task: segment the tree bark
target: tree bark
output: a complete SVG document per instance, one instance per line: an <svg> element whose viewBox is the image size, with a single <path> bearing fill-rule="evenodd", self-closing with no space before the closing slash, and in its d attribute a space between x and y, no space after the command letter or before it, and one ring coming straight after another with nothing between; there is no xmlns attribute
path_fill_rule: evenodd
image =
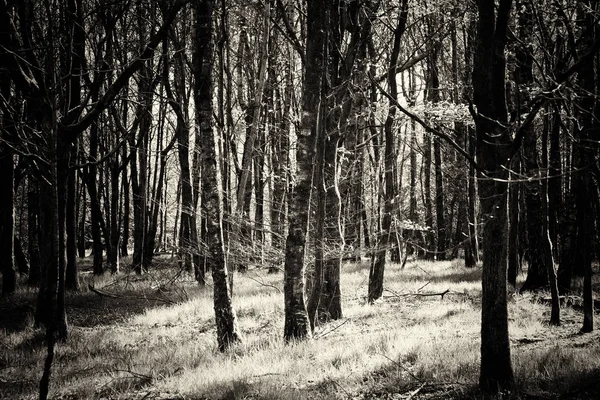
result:
<svg viewBox="0 0 600 400"><path fill-rule="evenodd" d="M520 190L521 184L517 182L511 182L509 186L508 214L509 212L508 241L508 282L516 291L517 285L517 278L519 271L521 268L521 261L519 251L519 220L520 212L519 208L520 202ZM520 161L518 156L513 159L511 177L514 177L518 175L520 171Z"/></svg>
<svg viewBox="0 0 600 400"><path fill-rule="evenodd" d="M302 104L302 117L296 147L297 174L291 185L289 208L289 229L286 242L284 273L284 291L285 313L284 340L287 342L304 339L310 336L310 326L304 298L305 272L304 260L310 203L313 163L315 159L315 145L317 140L319 124L322 123L323 93L324 61L327 56L328 24L330 17L330 9L316 0L308 0L307 5L307 24L306 57Z"/></svg>
<svg viewBox="0 0 600 400"><path fill-rule="evenodd" d="M16 274L14 257L14 166L13 151L6 145L0 144L0 184L1 189L0 194L0 263L2 270L2 295L8 295L13 293L16 289Z"/></svg>
<svg viewBox="0 0 600 400"><path fill-rule="evenodd" d="M482 305L480 386L483 391L489 393L498 393L510 389L514 383L510 352L510 345L508 332L506 235L507 185L507 165L510 140L508 133L503 127L507 125L508 117L505 93L505 76L506 60L504 55L511 4L511 0L501 0L497 8L493 0L477 0L479 23L477 35L478 40L473 67L473 79L474 103L477 108L475 120L477 139L477 159L485 174L479 184L479 194L482 213L484 217L483 240Z"/></svg>
<svg viewBox="0 0 600 400"><path fill-rule="evenodd" d="M218 347L220 351L225 351L233 345L241 340L238 329L236 315L231 303L231 294L227 275L228 273L223 241L222 210L220 183L218 177L218 167L212 119L213 110L212 103L213 86L212 77L213 60L212 55L213 44L212 39L212 28L213 0L200 0L195 3L195 19L194 76L196 117L202 140L202 152L201 156L203 177L203 183L201 191L201 209L206 216L207 226L208 267L212 271L214 294L214 307L216 319Z"/></svg>
<svg viewBox="0 0 600 400"><path fill-rule="evenodd" d="M386 259L387 249L390 240L392 220L395 208L396 184L396 154L394 140L393 126L397 110L392 100L390 100L387 117L384 125L385 141L384 163L385 167L384 179L385 183L384 212L381 230L376 248L372 256L368 288L368 301L372 303L383 295L383 282ZM387 81L391 97L395 100L398 96L396 77L397 73L397 66L400 49L401 40L406 28L408 12L408 0L403 0L400 7L397 25L394 32L394 40L387 77Z"/></svg>

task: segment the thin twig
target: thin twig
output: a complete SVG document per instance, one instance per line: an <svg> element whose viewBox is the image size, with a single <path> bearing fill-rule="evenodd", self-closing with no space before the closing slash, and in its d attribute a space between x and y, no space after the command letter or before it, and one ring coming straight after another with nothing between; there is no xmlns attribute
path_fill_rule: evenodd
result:
<svg viewBox="0 0 600 400"><path fill-rule="evenodd" d="M424 288L432 282L430 281L429 281L426 283L417 290L417 292L419 292Z"/></svg>
<svg viewBox="0 0 600 400"><path fill-rule="evenodd" d="M320 339L325 336L336 330L351 320L349 319L348 319L343 322L339 324L335 327L324 333L313 338L316 340L316 339Z"/></svg>
<svg viewBox="0 0 600 400"><path fill-rule="evenodd" d="M391 362L395 365L403 370L411 376L411 377L424 385L427 383L418 377L407 368L402 365L396 361L386 355L382 353L375 353L385 358Z"/></svg>
<svg viewBox="0 0 600 400"><path fill-rule="evenodd" d="M245 276L258 283L262 286L269 287L275 289L280 293L282 293L281 289L273 285L265 283L264 281L261 281L252 277L248 275Z"/></svg>

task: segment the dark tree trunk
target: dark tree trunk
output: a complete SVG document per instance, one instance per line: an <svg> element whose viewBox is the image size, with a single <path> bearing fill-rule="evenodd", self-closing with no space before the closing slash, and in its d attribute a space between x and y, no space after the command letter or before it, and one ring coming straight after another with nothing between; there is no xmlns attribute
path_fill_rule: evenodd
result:
<svg viewBox="0 0 600 400"><path fill-rule="evenodd" d="M82 178L83 176L80 172L79 176L78 195L77 199L78 201L77 213L78 223L77 248L78 258L85 258L86 245L86 241L87 199L87 193L85 185Z"/></svg>
<svg viewBox="0 0 600 400"><path fill-rule="evenodd" d="M25 275L29 273L29 264L22 246L22 242L18 236L14 236L14 254L15 264L20 275Z"/></svg>
<svg viewBox="0 0 600 400"><path fill-rule="evenodd" d="M216 146L213 134L212 113L213 115L212 98L213 90L212 73L213 59L212 26L213 0L200 0L195 3L195 19L194 75L196 118L202 140L202 148L201 161L203 177L203 183L201 191L201 209L206 216L207 226L208 268L212 271L214 294L214 306L216 321L218 347L220 351L225 351L230 347L241 340L238 331L236 315L231 303L231 294L227 274L227 270L222 231L222 206L219 196L219 184L217 169Z"/></svg>
<svg viewBox="0 0 600 400"><path fill-rule="evenodd" d="M436 217L437 239L436 254L437 260L446 260L446 255L447 237L446 233L445 210L445 201L442 168L441 145L438 139L434 139L433 144L434 153L435 175L436 197L435 196L436 210ZM449 224L450 228L453 224Z"/></svg>
<svg viewBox="0 0 600 400"><path fill-rule="evenodd" d="M77 291L79 288L79 284L77 262L77 214L76 210L77 180L76 170L69 167L67 180L66 219L66 255L67 259L65 285L67 290ZM72 144L69 153L69 158L70 164L74 164L76 157L78 144Z"/></svg>
<svg viewBox="0 0 600 400"><path fill-rule="evenodd" d="M431 136L425 133L424 138L423 152L424 152L422 160L424 175L422 180L425 212L425 225L427 229L425 245L425 258L428 260L433 260L435 253L435 237L433 219L433 204L431 194L431 163L432 141Z"/></svg>
<svg viewBox="0 0 600 400"><path fill-rule="evenodd" d="M175 71L175 95L171 92L168 72L165 68L165 76L166 86L171 105L175 111L177 118L176 128L178 156L180 169L181 211L180 221L179 252L180 261L187 272L194 272L195 276L199 282L204 282L203 267L197 264L199 251L197 231L196 203L194 197L194 185L189 157L190 145L190 135L187 111L188 103L185 92L185 76L184 61L180 53L176 56ZM166 152L162 151L165 157L161 162L161 174L164 170L166 159Z"/></svg>
<svg viewBox="0 0 600 400"><path fill-rule="evenodd" d="M597 119L599 115L598 93L597 56L578 73L578 80L580 91L578 114L575 136L576 140L575 168L581 169L576 178L576 217L578 230L577 234L576 249L577 253L576 266L584 277L583 296L584 317L581 332L591 332L594 328L594 308L592 278L592 260L593 248L592 241L596 234L594 224L595 220L592 199L599 196L597 183L599 176L592 176L595 171L597 175L598 151L597 143L600 138L598 131L599 124ZM584 28L591 33L587 35L583 41L587 46L591 46L598 36L597 18L598 4L594 1L588 0L583 2L578 11Z"/></svg>
<svg viewBox="0 0 600 400"><path fill-rule="evenodd" d="M390 240L392 221L395 209L396 179L396 156L393 126L396 114L396 107L393 102L398 96L397 81L397 66L400 49L401 40L406 28L408 12L408 0L402 0L400 12L394 34L394 39L387 77L387 81L392 99L389 104L387 117L384 125L385 141L384 163L385 169L385 184L384 212L381 230L376 248L371 259L368 288L368 301L372 303L383 295L383 282L387 249Z"/></svg>
<svg viewBox="0 0 600 400"><path fill-rule="evenodd" d="M560 255L559 238L560 214L559 210L563 210L564 206L563 198L562 177L561 178L562 168L560 143L561 123L562 125L561 117L560 106L556 105L551 108L551 114L550 143L548 167L548 173L549 177L547 182L548 206L549 234L554 247L556 256Z"/></svg>
<svg viewBox="0 0 600 400"><path fill-rule="evenodd" d="M325 237L326 193L324 181L325 136L322 110L318 110L318 116L319 120L316 125L318 130L316 134L317 145L315 156L316 161L314 166L312 179L314 183L315 190L313 194L316 203L315 208L314 229L314 266L310 288L310 295L307 302L307 311L311 329L314 331L316 325L320 322L321 312L320 304L325 280L325 251L326 253Z"/></svg>
<svg viewBox="0 0 600 400"><path fill-rule="evenodd" d="M272 246L276 249L280 249L284 247L284 242L285 228L287 217L287 189L289 185L289 178L288 173L290 161L289 160L289 134L291 126L291 105L293 90L293 86L291 66L291 60L287 59L285 63L285 86L281 103L281 121L277 133L271 135L273 180L271 215L271 228L273 232L272 241ZM278 267L274 266L268 271L273 273L279 271Z"/></svg>
<svg viewBox="0 0 600 400"><path fill-rule="evenodd" d="M263 128L258 130L255 146L257 153L253 160L254 176L255 213L254 214L254 238L253 243L254 253L257 258L258 265L263 265L264 259L264 242L265 238L264 231L264 218L265 200L264 196L265 190L264 167L265 155L265 125L271 122L267 118L268 110L265 110L263 120L264 121Z"/></svg>
<svg viewBox="0 0 600 400"><path fill-rule="evenodd" d="M469 246L472 257L465 264L467 268L475 267L479 259L478 229L477 228L478 221L476 209L476 193L477 177L474 167L471 163L468 168L467 186L468 208L468 224ZM471 129L467 127L468 145L468 152L472 157L476 157L476 143L475 132Z"/></svg>
<svg viewBox="0 0 600 400"><path fill-rule="evenodd" d="M40 270L41 262L40 257L39 238L41 231L39 224L39 214L40 202L38 184L31 176L28 179L28 194L27 198L28 220L28 244L29 264L30 266L27 284L31 286L36 286L40 283L41 268Z"/></svg>
<svg viewBox="0 0 600 400"><path fill-rule="evenodd" d="M91 217L92 248L93 258L93 271L95 275L100 275L104 272L103 259L103 249L101 227L103 218L100 206L96 180L97 174L97 169L96 165L98 146L98 128L97 123L93 123L90 129L90 137L89 164L85 173L85 181L90 199Z"/></svg>
<svg viewBox="0 0 600 400"><path fill-rule="evenodd" d="M506 232L507 224L507 169L510 156L510 139L508 133L503 127L507 125L508 117L505 93L505 75L506 61L504 53L511 6L511 0L500 0L500 4L496 8L494 0L478 0L479 26L477 36L478 40L473 67L473 82L474 100L478 113L475 119L477 139L477 160L487 176L479 182L479 195L482 214L484 218L483 239L482 308L480 388L485 392L494 394L510 389L514 383L510 352L510 345L508 331Z"/></svg>
<svg viewBox="0 0 600 400"><path fill-rule="evenodd" d="M2 295L8 295L12 293L16 290L16 274L14 258L14 169L13 151L7 146L0 144L0 186L2 189L0 192L0 263L2 270Z"/></svg>
<svg viewBox="0 0 600 400"><path fill-rule="evenodd" d="M122 235L119 252L121 257L125 257L128 256L128 249L130 229L130 189L131 185L128 176L128 169L126 165L124 169L123 167L121 182L122 183L123 201L122 231ZM122 145L122 160L127 160L128 158L127 145Z"/></svg>
<svg viewBox="0 0 600 400"><path fill-rule="evenodd" d="M110 182L110 223L109 242L110 251L107 253L109 265L111 273L116 274L119 270L119 255L120 251L119 246L119 238L120 240L118 219L119 209L119 177L120 173L118 157L118 153L117 153L114 160L111 161L109 166Z"/></svg>
<svg viewBox="0 0 600 400"><path fill-rule="evenodd" d="M410 168L410 181L409 204L409 218L411 222L418 223L417 208L417 199L416 195L417 181L417 146L416 129L411 129L411 140L409 148Z"/></svg>
<svg viewBox="0 0 600 400"><path fill-rule="evenodd" d="M529 246L528 250L529 258L527 278L520 291L536 290L547 285L551 276L555 276L552 247L548 240L547 221L547 195L541 181L542 177L536 137L532 123L525 130L525 136L522 159L524 170L527 176L534 178L524 184L528 238ZM533 82L533 55L529 45L532 39L533 16L531 7L527 4L523 4L519 16L519 30L520 38L524 44L517 47L516 54L517 67L515 73L515 81L518 86L518 90L516 94L516 105L518 113L527 113L526 104L531 100L528 93L529 87ZM558 313L558 309L554 310L555 302L558 306L558 296L553 301L553 318L552 323L559 324L554 314ZM555 282L550 282L551 288L554 295ZM551 260L548 266L547 260Z"/></svg>
<svg viewBox="0 0 600 400"><path fill-rule="evenodd" d="M290 192L289 213L289 230L286 242L284 273L284 291L285 315L284 338L286 342L303 339L310 336L310 326L304 298L304 277L305 269L304 260L311 192L311 183L313 164L315 160L315 146L317 138L317 126L322 112L318 106L321 102L323 94L324 59L327 55L328 25L330 14L329 7L323 7L321 3L315 0L308 0L307 5L307 24L306 57L302 104L302 118L296 148L297 176Z"/></svg>
<svg viewBox="0 0 600 400"><path fill-rule="evenodd" d="M521 184L516 182L511 182L509 189L508 211L509 215L508 230L508 282L516 291L517 277L521 267L521 261L519 251L519 219L520 213L519 206L520 204L519 195ZM513 160L512 169L515 173L511 173L511 177L514 177L520 173L520 161L517 155Z"/></svg>

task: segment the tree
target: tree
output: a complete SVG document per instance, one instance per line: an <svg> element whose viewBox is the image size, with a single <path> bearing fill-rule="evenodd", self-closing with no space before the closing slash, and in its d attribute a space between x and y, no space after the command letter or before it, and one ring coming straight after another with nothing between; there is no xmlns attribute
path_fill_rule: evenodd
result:
<svg viewBox="0 0 600 400"><path fill-rule="evenodd" d="M322 3L316 0L308 0L307 5L307 19L306 58L302 103L302 117L296 147L296 158L297 170L295 179L293 178L291 187L288 218L289 230L286 241L284 272L284 291L285 313L284 340L288 341L300 340L310 336L310 327L304 295L305 267L304 263L312 178L312 168L315 157L315 146L320 128L323 123L324 67L326 56L328 23L330 16L330 7L322 7Z"/></svg>
<svg viewBox="0 0 600 400"><path fill-rule="evenodd" d="M222 210L220 183L218 177L218 167L214 134L213 129L213 117L212 98L213 90L212 71L213 63L212 22L214 5L212 0L201 0L194 3L195 18L194 77L194 98L196 110L196 120L202 141L201 156L201 161L203 176L203 183L201 191L201 209L206 218L207 228L207 245L208 249L207 266L212 272L214 292L214 307L216 319L218 347L220 351L224 351L241 340L238 330L236 314L231 304L231 295L223 239Z"/></svg>
<svg viewBox="0 0 600 400"><path fill-rule="evenodd" d="M510 353L508 330L507 291L506 237L507 161L511 159L510 133L503 127L508 126L508 114L505 93L505 71L506 67L505 50L510 13L512 4L512 0L501 0L496 9L494 0L477 0L479 22L473 70L473 99L476 109L475 120L477 140L477 160L482 169L480 173L479 196L484 223L483 233L482 315L481 338L481 356L480 387L487 392L497 392L510 389L514 382Z"/></svg>
<svg viewBox="0 0 600 400"><path fill-rule="evenodd" d="M397 25L394 31L394 39L387 76L387 82L391 97L384 129L385 135L385 150L384 155L385 175L385 189L384 212L381 230L378 240L377 247L372 258L369 278L368 301L373 302L383 295L383 279L388 245L391 232L392 221L394 214L396 195L396 157L393 130L393 126L397 110L394 102L398 97L396 80L398 59L402 37L406 29L408 10L408 0L403 0L400 7Z"/></svg>

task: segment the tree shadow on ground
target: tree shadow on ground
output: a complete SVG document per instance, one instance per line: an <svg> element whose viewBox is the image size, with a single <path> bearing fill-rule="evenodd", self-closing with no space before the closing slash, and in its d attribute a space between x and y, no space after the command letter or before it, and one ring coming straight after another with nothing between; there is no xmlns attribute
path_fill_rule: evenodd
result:
<svg viewBox="0 0 600 400"><path fill-rule="evenodd" d="M439 271L442 273L438 273L430 275L423 275L423 279L429 281L433 283L449 283L472 282L476 282L481 281L482 273L482 269L477 267L470 269L451 270L445 271Z"/></svg>
<svg viewBox="0 0 600 400"><path fill-rule="evenodd" d="M91 292L68 293L65 300L69 325L91 328L100 325L112 325L120 323L151 308L175 303L177 299L172 299L168 296L159 293L155 290L134 290L129 291L120 291L113 296L101 295ZM0 298L0 328L8 332L20 332L33 324L37 300L37 294L33 292L24 292Z"/></svg>

